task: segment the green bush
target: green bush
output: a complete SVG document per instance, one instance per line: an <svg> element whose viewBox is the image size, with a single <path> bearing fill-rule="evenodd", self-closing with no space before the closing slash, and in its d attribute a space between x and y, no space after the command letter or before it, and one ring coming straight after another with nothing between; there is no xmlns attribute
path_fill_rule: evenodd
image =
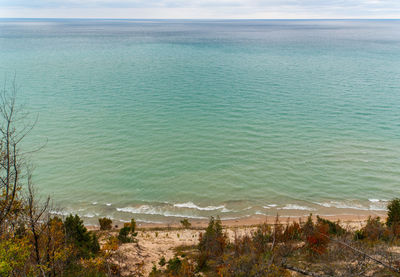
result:
<svg viewBox="0 0 400 277"><path fill-rule="evenodd" d="M207 267L207 262L210 260L218 260L222 255L227 244L227 238L225 234L223 234L221 221L219 218L215 219L211 217L207 228L205 232L200 234L200 241L198 247L200 252L197 263L198 265L198 269L203 269Z"/></svg>
<svg viewBox="0 0 400 277"><path fill-rule="evenodd" d="M158 264L162 267L166 264L166 260L164 256L162 257L161 257Z"/></svg>
<svg viewBox="0 0 400 277"><path fill-rule="evenodd" d="M386 233L386 229L383 223L381 222L379 217L374 217L376 218L369 217L365 226L359 230L355 232L355 239L358 240L368 239L369 241L374 242L383 239L383 240L387 240L388 238Z"/></svg>
<svg viewBox="0 0 400 277"><path fill-rule="evenodd" d="M136 232L135 234L136 226L136 222L134 218L132 218L130 224L130 231L134 237L135 236L138 234Z"/></svg>
<svg viewBox="0 0 400 277"><path fill-rule="evenodd" d="M169 260L167 264L167 271L171 273L177 274L180 270L182 265L182 261L177 257L175 256L174 258Z"/></svg>
<svg viewBox="0 0 400 277"><path fill-rule="evenodd" d="M186 229L191 227L191 224L188 219L184 218L186 219L181 220L180 222L183 227L186 228Z"/></svg>
<svg viewBox="0 0 400 277"><path fill-rule="evenodd" d="M363 231L361 230L356 230L354 234L354 240L362 240L366 238L366 237Z"/></svg>
<svg viewBox="0 0 400 277"><path fill-rule="evenodd" d="M207 228L205 233L201 234L199 246L199 250L202 252L206 252L213 256L218 256L222 254L225 246L227 242L226 240L226 236L223 234L221 221L219 218L215 219L211 217Z"/></svg>
<svg viewBox="0 0 400 277"><path fill-rule="evenodd" d="M121 228L119 232L118 239L121 243L128 243L132 242L132 238L129 235L130 231L130 227L124 227L122 228Z"/></svg>
<svg viewBox="0 0 400 277"><path fill-rule="evenodd" d="M391 200L387 207L388 211L388 215L386 224L390 227L391 226L395 224L400 224L400 199L398 198Z"/></svg>
<svg viewBox="0 0 400 277"><path fill-rule="evenodd" d="M104 217L105 218L100 218L98 219L100 226L100 230L111 230L112 226L112 220L108 218Z"/></svg>
<svg viewBox="0 0 400 277"><path fill-rule="evenodd" d="M312 214L310 214L307 219L307 220L304 224L303 223L301 227L301 231L303 238L304 239L308 238L307 237L315 232L315 227L314 223L312 219Z"/></svg>
<svg viewBox="0 0 400 277"><path fill-rule="evenodd" d="M24 239L7 239L2 238L0 241L0 276L26 276L26 271L30 269L26 266L29 260L31 251L31 246L28 240Z"/></svg>
<svg viewBox="0 0 400 277"><path fill-rule="evenodd" d="M84 257L89 257L96 253L100 250L100 246L97 238L95 234L91 232L88 232L86 228L83 224L83 222L78 215L73 216L71 213L64 221L65 233L67 241L75 245L79 251L78 250L78 255Z"/></svg>
<svg viewBox="0 0 400 277"><path fill-rule="evenodd" d="M329 227L329 231L328 229L329 234L338 236L345 234L346 231L339 225L339 222L333 222L329 220L322 218L318 216L317 217L317 223L323 224L327 224Z"/></svg>
<svg viewBox="0 0 400 277"><path fill-rule="evenodd" d="M135 232L136 227L136 223L134 219L133 220L132 218L130 223L125 223L123 228L120 229L118 237L118 240L123 243L129 243L134 241L133 237L135 237L137 236L137 232Z"/></svg>
<svg viewBox="0 0 400 277"><path fill-rule="evenodd" d="M259 225L257 229L253 232L252 233L252 239L254 244L255 244L258 251L265 251L270 248L269 242L272 240L272 231L271 227L268 224L264 223L260 225Z"/></svg>

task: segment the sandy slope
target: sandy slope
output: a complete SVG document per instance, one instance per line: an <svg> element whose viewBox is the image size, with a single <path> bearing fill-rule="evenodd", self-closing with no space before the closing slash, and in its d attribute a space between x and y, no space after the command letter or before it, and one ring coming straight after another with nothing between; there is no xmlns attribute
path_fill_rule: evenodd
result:
<svg viewBox="0 0 400 277"><path fill-rule="evenodd" d="M208 224L205 220L204 222L193 222L193 229L182 229L176 224L173 226L166 226L151 224L142 225L138 232L137 243L128 243L121 245L118 251L117 259L124 269L124 274L136 274L135 269L140 268L145 277L148 275L155 263L159 267L158 263L161 257L165 257L166 260L173 258L176 248L182 246L192 246L198 243L200 233L204 231L204 227ZM240 236L251 233L256 227L254 225L266 222L272 225L275 220L273 217L261 220L235 221L223 221L224 228L230 240L234 239L235 235ZM343 227L352 228L360 228L366 217L352 216L334 216L330 217L324 217L335 221L341 218L341 223ZM107 235L117 235L117 229L107 233ZM305 218L293 218L289 221L298 220L305 221ZM281 224L288 222L287 219L281 218Z"/></svg>

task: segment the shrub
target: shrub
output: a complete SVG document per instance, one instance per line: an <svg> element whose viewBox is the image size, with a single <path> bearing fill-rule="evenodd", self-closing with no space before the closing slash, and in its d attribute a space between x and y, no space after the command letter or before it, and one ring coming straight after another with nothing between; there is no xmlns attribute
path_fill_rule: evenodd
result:
<svg viewBox="0 0 400 277"><path fill-rule="evenodd" d="M29 260L31 248L28 241L25 237L24 239L18 239L0 240L0 276L26 276L29 270L26 265Z"/></svg>
<svg viewBox="0 0 400 277"><path fill-rule="evenodd" d="M107 266L104 259L101 257L93 257L95 258L85 259L81 259L81 261L80 261L83 271L81 276L94 276L98 277L102 276L106 276L105 272L107 272Z"/></svg>
<svg viewBox="0 0 400 277"><path fill-rule="evenodd" d="M152 277L163 276L161 270L157 270L157 268L155 264L153 264L152 270L149 274L149 277Z"/></svg>
<svg viewBox="0 0 400 277"><path fill-rule="evenodd" d="M393 235L393 238L397 238L400 237L400 223L395 223L397 224L392 224L391 228L390 229L391 235Z"/></svg>
<svg viewBox="0 0 400 277"><path fill-rule="evenodd" d="M186 219L181 220L180 222L183 227L186 228L186 229L191 227L191 224L188 219L184 218Z"/></svg>
<svg viewBox="0 0 400 277"><path fill-rule="evenodd" d="M305 246L308 251L310 256L312 257L323 254L327 251L328 244L330 240L329 237L329 224L325 223L320 220L315 225L312 219L312 215L310 214L306 222L302 227L302 233L304 238L306 242Z"/></svg>
<svg viewBox="0 0 400 277"><path fill-rule="evenodd" d="M340 226L339 222L333 222L329 220L322 218L318 216L317 217L317 223L326 224L328 225L329 229L329 234L334 235L341 235L345 234L346 231Z"/></svg>
<svg viewBox="0 0 400 277"><path fill-rule="evenodd" d="M284 241L297 240L301 239L301 228L299 223L295 222L292 223L287 225L283 234L283 237Z"/></svg>
<svg viewBox="0 0 400 277"><path fill-rule="evenodd" d="M118 240L123 243L129 243L134 241L133 237L135 237L137 236L137 232L135 232L136 227L136 223L134 219L133 220L132 218L130 223L125 223L123 228L120 229L118 237Z"/></svg>
<svg viewBox="0 0 400 277"><path fill-rule="evenodd" d="M14 235L14 236L19 239L23 238L26 234L26 230L27 232L25 225L22 223L21 222L15 230Z"/></svg>
<svg viewBox="0 0 400 277"><path fill-rule="evenodd" d="M367 239L374 242L385 237L386 229L381 221L379 217L373 218L369 217L365 226L360 230L355 232L355 239L361 240L363 239Z"/></svg>
<svg viewBox="0 0 400 277"><path fill-rule="evenodd" d="M135 234L136 226L136 222L134 218L132 218L130 224L130 231L134 237L135 236L138 234L136 232Z"/></svg>
<svg viewBox="0 0 400 277"><path fill-rule="evenodd" d="M170 259L167 263L167 267L163 272L161 268L158 270L154 264L153 269L150 273L149 277L156 277L160 276L165 277L167 276L172 277L193 277L197 276L198 277L203 275L197 274L195 272L193 263L192 263L186 259L179 259L176 255L174 258Z"/></svg>
<svg viewBox="0 0 400 277"><path fill-rule="evenodd" d="M327 250L328 244L330 240L328 235L329 233L329 225L327 224L321 223L317 223L313 231L307 236L306 241L306 246L311 256L324 254Z"/></svg>
<svg viewBox="0 0 400 277"><path fill-rule="evenodd" d="M222 231L222 225L220 220L218 217L215 221L214 217L211 217L207 228L205 233L200 234L200 238L199 249L201 252L205 252L213 256L218 256L222 255L225 246L227 242L225 236Z"/></svg>
<svg viewBox="0 0 400 277"><path fill-rule="evenodd" d="M305 239L314 232L315 228L314 223L312 219L312 214L310 214L307 219L307 220L303 225L302 223L301 231L304 238Z"/></svg>
<svg viewBox="0 0 400 277"><path fill-rule="evenodd" d="M258 227L257 230L252 233L252 239L255 246L258 251L264 251L269 247L268 243L270 242L272 236L272 232L271 227L266 223L264 223Z"/></svg>
<svg viewBox="0 0 400 277"><path fill-rule="evenodd" d="M112 220L108 218L104 217L105 218L100 218L98 219L100 226L100 230L110 230L112 227Z"/></svg>
<svg viewBox="0 0 400 277"><path fill-rule="evenodd" d="M363 231L361 230L356 230L354 234L354 240L362 240L366 238L366 237Z"/></svg>
<svg viewBox="0 0 400 277"><path fill-rule="evenodd" d="M119 244L120 241L119 241L117 237L113 236L112 236L110 237L109 237L104 245L103 244L102 250L109 251L114 251L118 250Z"/></svg>
<svg viewBox="0 0 400 277"><path fill-rule="evenodd" d="M395 224L400 224L400 199L398 198L391 200L387 207L388 211L388 215L386 224L390 227L391 226Z"/></svg>
<svg viewBox="0 0 400 277"><path fill-rule="evenodd" d="M207 228L205 232L200 234L199 243L198 247L200 251L198 258L198 269L206 268L208 259L216 259L222 255L225 247L227 243L227 237L223 234L222 229L222 225L220 220L218 217L215 221L214 217L211 217Z"/></svg>
<svg viewBox="0 0 400 277"><path fill-rule="evenodd" d="M175 255L175 257L169 260L167 264L167 271L174 274L178 274L178 273L180 270L182 265L182 261L177 257Z"/></svg>
<svg viewBox="0 0 400 277"><path fill-rule="evenodd" d="M83 224L83 222L78 215L73 216L71 213L64 221L65 233L67 241L75 245L78 249L78 256L89 257L96 253L100 250L100 246L97 239L96 235L92 232L88 232L86 228Z"/></svg>
<svg viewBox="0 0 400 277"><path fill-rule="evenodd" d="M132 242L132 238L130 237L129 236L130 231L130 227L125 227L121 228L119 232L118 239L121 243L128 243Z"/></svg>
<svg viewBox="0 0 400 277"><path fill-rule="evenodd" d="M162 257L161 257L158 264L162 267L166 264L166 260L164 256Z"/></svg>

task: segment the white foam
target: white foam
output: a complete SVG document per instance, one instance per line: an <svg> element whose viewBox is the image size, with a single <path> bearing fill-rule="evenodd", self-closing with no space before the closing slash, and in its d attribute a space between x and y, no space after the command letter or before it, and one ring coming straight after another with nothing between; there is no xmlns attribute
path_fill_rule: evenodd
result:
<svg viewBox="0 0 400 277"><path fill-rule="evenodd" d="M384 205L370 205L370 208L368 209L375 211L387 211L387 207Z"/></svg>
<svg viewBox="0 0 400 277"><path fill-rule="evenodd" d="M96 205L98 203L96 202L92 202L92 205Z"/></svg>
<svg viewBox="0 0 400 277"><path fill-rule="evenodd" d="M107 206L111 206L113 204L111 203L106 203Z"/></svg>
<svg viewBox="0 0 400 277"><path fill-rule="evenodd" d="M256 210L255 215L268 215L259 211L257 211Z"/></svg>
<svg viewBox="0 0 400 277"><path fill-rule="evenodd" d="M53 210L49 212L52 214L54 214L63 216L67 216L71 214L73 214L73 215L85 210L86 209L81 208L77 210Z"/></svg>
<svg viewBox="0 0 400 277"><path fill-rule="evenodd" d="M72 214L70 212L62 211L50 211L51 214L59 215L64 216L68 216L66 215Z"/></svg>
<svg viewBox="0 0 400 277"><path fill-rule="evenodd" d="M277 207L277 204L269 204L265 206L263 206L263 208L268 209Z"/></svg>
<svg viewBox="0 0 400 277"><path fill-rule="evenodd" d="M157 221L147 220L142 219L138 219L136 220L135 218L135 221L139 223L147 223L162 224L166 222ZM129 222L131 221L126 221Z"/></svg>
<svg viewBox="0 0 400 277"><path fill-rule="evenodd" d="M365 210L369 210L369 208L355 203L350 204L343 202L334 201L330 201L330 202L319 203L315 203L324 207L330 208L332 207L342 209L346 209Z"/></svg>
<svg viewBox="0 0 400 277"><path fill-rule="evenodd" d="M99 214L97 213L88 213L82 216L84 217L91 218L99 216Z"/></svg>
<svg viewBox="0 0 400 277"><path fill-rule="evenodd" d="M166 222L156 221L151 220L139 219L139 218L134 220L138 223L149 223L162 224ZM130 223L131 221L132 220L127 220L119 219L118 221L125 223Z"/></svg>
<svg viewBox="0 0 400 277"><path fill-rule="evenodd" d="M191 215L190 215L175 213L169 211L165 211L160 208L147 205L143 205L141 206L136 208L134 207L116 208L117 211L130 213L137 214L158 215L169 217L189 218L196 219L206 219L206 217Z"/></svg>
<svg viewBox="0 0 400 277"><path fill-rule="evenodd" d="M378 199L369 199L370 202L380 202L380 200Z"/></svg>
<svg viewBox="0 0 400 277"><path fill-rule="evenodd" d="M164 212L162 215L166 217L174 217L183 218L200 219L207 219L207 217L197 216L181 214L174 213L168 212Z"/></svg>
<svg viewBox="0 0 400 277"><path fill-rule="evenodd" d="M224 207L221 211L223 213L227 213L233 211Z"/></svg>
<svg viewBox="0 0 400 277"><path fill-rule="evenodd" d="M145 214L156 215L161 213L155 208L151 206L147 205L143 205L141 206L136 208L134 207L116 208L117 211L125 212L129 213L140 214Z"/></svg>
<svg viewBox="0 0 400 277"><path fill-rule="evenodd" d="M192 202L188 202L184 203L180 203L172 205L175 207L182 208L187 208L201 210L207 211L223 209L226 207L224 205L218 206L212 206L202 207L198 206Z"/></svg>
<svg viewBox="0 0 400 277"><path fill-rule="evenodd" d="M287 204L287 205L281 208L277 208L279 209L288 210L300 210L315 211L316 209L310 207L297 205L295 204Z"/></svg>

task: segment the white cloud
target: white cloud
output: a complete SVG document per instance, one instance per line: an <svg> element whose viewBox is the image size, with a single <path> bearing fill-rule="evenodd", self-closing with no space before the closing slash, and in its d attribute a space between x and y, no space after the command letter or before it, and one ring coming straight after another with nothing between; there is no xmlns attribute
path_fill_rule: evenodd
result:
<svg viewBox="0 0 400 277"><path fill-rule="evenodd" d="M400 12L400 0L395 0L0 0L0 17L82 17L113 18L250 18L358 18L399 18Z"/></svg>

